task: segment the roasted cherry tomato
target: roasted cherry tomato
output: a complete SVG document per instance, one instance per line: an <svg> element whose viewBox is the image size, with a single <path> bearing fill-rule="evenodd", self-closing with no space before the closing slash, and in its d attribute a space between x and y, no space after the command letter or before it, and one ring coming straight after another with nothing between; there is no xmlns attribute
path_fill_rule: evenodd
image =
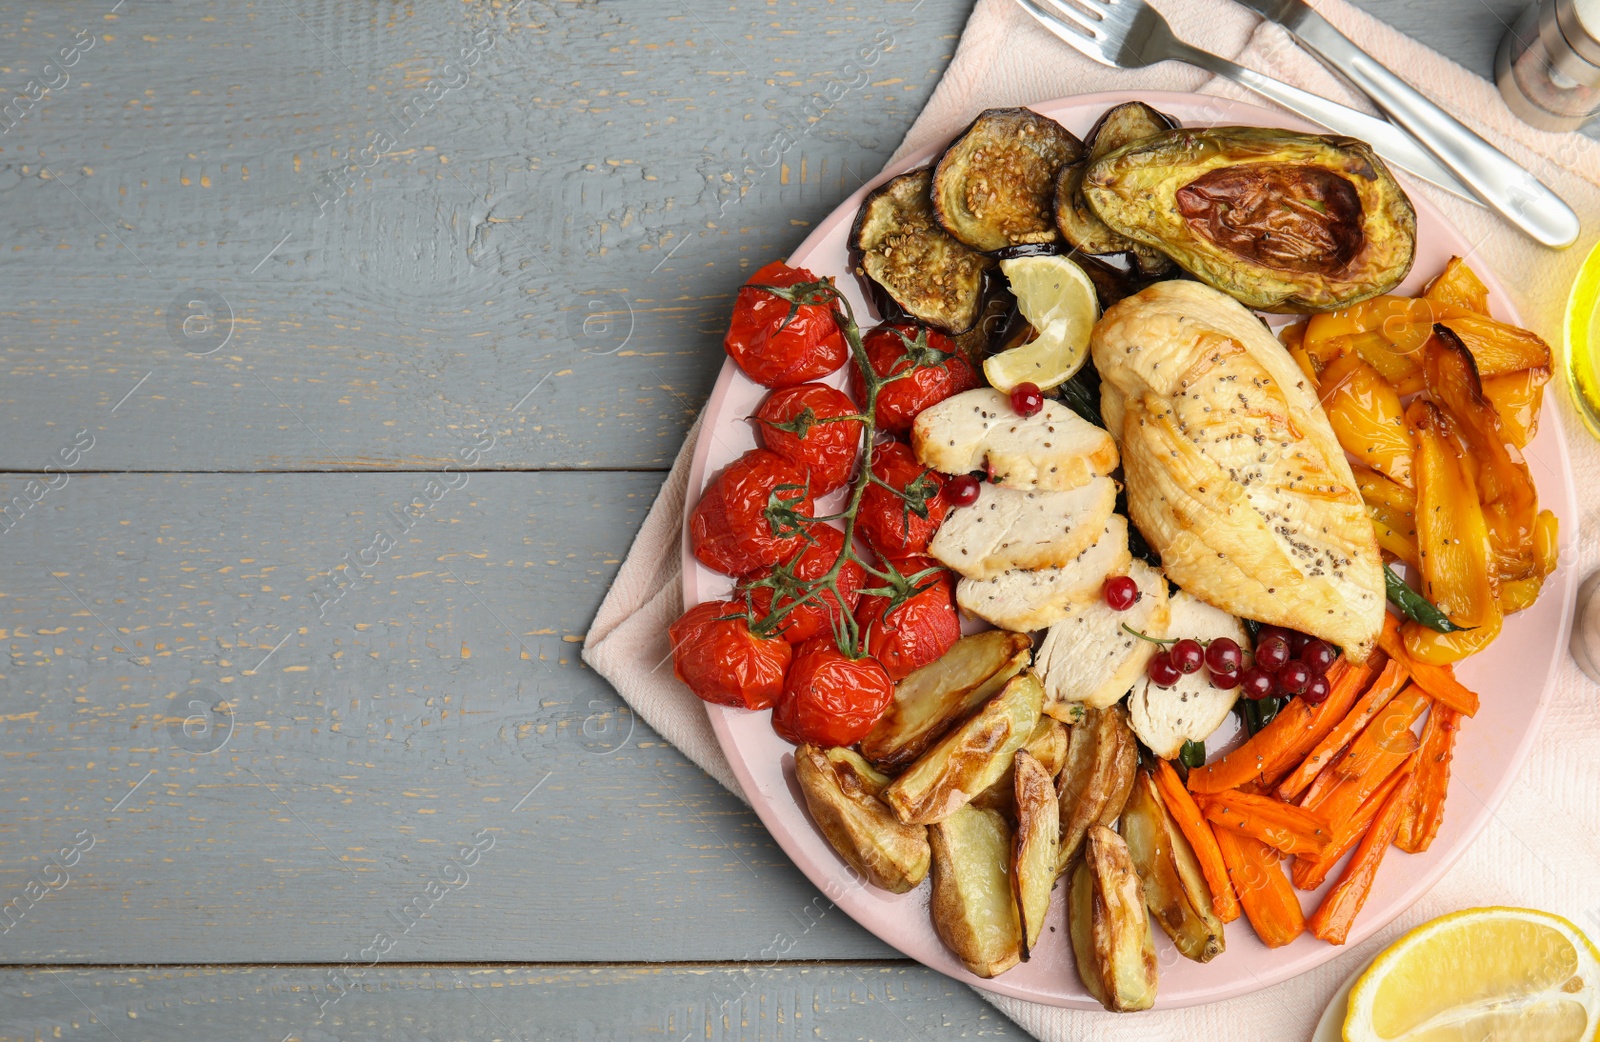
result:
<svg viewBox="0 0 1600 1042"><path fill-rule="evenodd" d="M772 714L773 729L782 737L795 744L809 743L826 748L852 745L865 736L893 700L893 683L882 665L869 656L853 660L840 652L831 637L817 637L796 648L781 697Z"/></svg>
<svg viewBox="0 0 1600 1042"><path fill-rule="evenodd" d="M981 386L978 375L965 357L958 353L953 342L943 334L911 325L880 325L865 336L863 346L874 371L880 378L896 377L880 388L876 402L875 419L879 428L901 436L908 434L916 415L925 409L955 394ZM861 373L852 369L852 386L858 400L865 401L865 388Z"/></svg>
<svg viewBox="0 0 1600 1042"><path fill-rule="evenodd" d="M873 448L871 459L872 474L885 484L870 483L863 494L857 518L857 532L884 557L897 558L923 553L948 512L949 504L941 493L945 478L939 473L921 465L906 445L896 442Z"/></svg>
<svg viewBox="0 0 1600 1042"><path fill-rule="evenodd" d="M747 376L766 387L781 388L815 380L839 370L848 357L849 348L827 305L802 303L791 317L791 302L757 287L763 285L785 288L821 281L809 271L774 261L758 270L738 292L730 326L724 340L725 350Z"/></svg>
<svg viewBox="0 0 1600 1042"><path fill-rule="evenodd" d="M892 562L893 567L904 576L911 576L930 568L939 568L938 573L917 581L914 592L897 606L891 607L892 598L878 595L862 596L855 616L863 635L864 650L880 661L891 679L898 681L920 667L941 657L960 638L961 628L954 597L953 574L929 558L910 558ZM868 579L869 585L879 585L878 579Z"/></svg>
<svg viewBox="0 0 1600 1042"><path fill-rule="evenodd" d="M761 568L788 561L804 548L804 519L813 515L813 502L805 469L771 451L755 448L730 465L708 488L690 518L691 545L696 558L712 569L735 576L745 576Z"/></svg>
<svg viewBox="0 0 1600 1042"><path fill-rule="evenodd" d="M772 392L754 415L766 448L809 469L813 496L822 496L844 485L849 478L860 450L862 423L858 420L836 418L859 415L859 408L841 391L820 383L808 383Z"/></svg>
<svg viewBox="0 0 1600 1042"><path fill-rule="evenodd" d="M843 551L843 536L838 529L819 523L810 529L811 542L794 558L786 564L762 570L751 577L755 584L747 587L755 617L760 620L774 610L796 602L796 580L816 580L827 574ZM841 616L840 601L845 613L853 612L859 601L865 573L861 565L853 559L845 559L835 580L838 597L826 588L816 589L810 599L803 599L777 622L776 628L791 644L798 644L817 636L832 636L835 623Z"/></svg>
<svg viewBox="0 0 1600 1042"><path fill-rule="evenodd" d="M727 601L710 601L690 609L669 627L676 676L703 700L715 704L757 710L772 707L783 692L785 675L792 658L791 646L780 637L762 637L751 631L744 607Z"/></svg>

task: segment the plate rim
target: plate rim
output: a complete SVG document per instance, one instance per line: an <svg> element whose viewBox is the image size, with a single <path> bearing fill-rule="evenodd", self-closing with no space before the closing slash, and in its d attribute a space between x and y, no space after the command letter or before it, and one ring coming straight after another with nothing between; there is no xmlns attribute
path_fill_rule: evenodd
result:
<svg viewBox="0 0 1600 1042"><path fill-rule="evenodd" d="M1570 452L1562 423L1546 418L1555 446L1555 470L1560 482L1558 503L1540 503L1556 511L1561 527L1561 565L1557 570L1561 606L1555 654L1547 665L1528 728L1487 795L1477 793L1480 804L1455 846L1445 851L1393 900L1389 914L1356 924L1345 946L1326 945L1314 955L1286 959L1281 970L1264 974L1249 973L1205 992L1185 993L1176 1001L1163 1002L1159 991L1155 1010L1187 1008L1256 993L1322 966L1384 929L1430 891L1480 837L1531 753L1553 698L1555 680L1570 636L1576 588L1571 572L1577 506ZM982 979L966 970L945 947L939 946L933 959L907 950L874 925L857 916L839 882L849 874L841 861L832 873L798 855L786 823L768 819L774 801L757 799L760 788L730 729L744 711L702 703L717 741L758 817L793 865L861 927L906 957L979 990L1056 1007L1101 1011L1100 1005L1088 996L1049 995L996 978ZM1210 104L1226 111L1230 122L1250 122L1318 133L1327 131L1297 116L1251 103L1191 92L1130 89L1092 92L1021 104L1041 113L1138 101L1187 107ZM943 142L918 149L889 164L839 203L789 256L792 261L817 250L836 228L835 215L854 212L868 193L887 180L927 162L946 147ZM1503 318L1517 325L1524 321L1496 272L1483 261L1475 243L1465 256L1496 298ZM685 502L694 502L703 490L713 437L710 427L701 427L692 456ZM686 512L679 537L684 605L699 603L697 564L690 549ZM740 373L731 360L725 359L701 416L716 416ZM1414 205L1467 241L1455 224L1416 188L1421 183L1400 170L1396 171Z"/></svg>

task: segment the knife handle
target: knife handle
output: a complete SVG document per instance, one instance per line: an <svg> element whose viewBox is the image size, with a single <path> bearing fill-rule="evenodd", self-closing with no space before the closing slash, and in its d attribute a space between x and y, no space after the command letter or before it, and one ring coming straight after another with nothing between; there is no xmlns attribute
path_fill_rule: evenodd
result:
<svg viewBox="0 0 1600 1042"><path fill-rule="evenodd" d="M1495 211L1543 245L1562 249L1572 244L1580 233L1579 219L1571 208L1532 174L1372 58L1315 11L1305 13L1292 30L1329 68L1353 82L1399 125L1407 130Z"/></svg>

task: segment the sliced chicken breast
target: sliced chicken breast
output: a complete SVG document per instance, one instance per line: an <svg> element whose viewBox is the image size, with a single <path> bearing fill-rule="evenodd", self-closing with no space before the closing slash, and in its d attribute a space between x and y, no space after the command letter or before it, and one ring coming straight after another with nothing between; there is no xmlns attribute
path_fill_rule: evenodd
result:
<svg viewBox="0 0 1600 1042"><path fill-rule="evenodd" d="M1168 635L1170 615L1167 581L1161 572L1135 557L1128 572L1140 590L1140 599L1129 609L1119 612L1109 607L1102 596L1079 604L1072 614L1051 626L1035 655L1034 670L1041 676L1046 692L1045 713L1060 718L1070 718L1069 703L1080 703L1100 709L1119 701L1142 676L1158 645L1125 632L1124 625L1157 639Z"/></svg>
<svg viewBox="0 0 1600 1042"><path fill-rule="evenodd" d="M963 610L1003 629L1024 632L1046 628L1067 617L1089 600L1100 597L1106 576L1125 573L1132 562L1127 543L1127 521L1120 514L1111 514L1097 540L1064 567L1029 570L1010 570L988 579L960 579L957 585L957 603Z"/></svg>
<svg viewBox="0 0 1600 1042"><path fill-rule="evenodd" d="M1110 477L1097 477L1082 487L1068 491L1020 490L997 485L984 485L975 504L951 510L929 546L931 555L960 574L975 579L991 578L1007 570L1066 566L1099 537L1116 504L1116 484Z"/></svg>
<svg viewBox="0 0 1600 1042"><path fill-rule="evenodd" d="M1083 486L1095 478L1110 474L1118 465L1117 449L1109 433L1083 420L1062 403L1046 398L1043 409L1032 417L1020 417L1011 406L1009 396L992 388L980 388L955 395L917 414L910 441L920 462L946 474L960 474L988 467L1002 485L1024 489L1069 490Z"/></svg>
<svg viewBox="0 0 1600 1042"><path fill-rule="evenodd" d="M1160 688L1144 676L1135 681L1128 703L1130 725L1146 746L1163 759L1176 758L1185 740L1203 741L1211 735L1229 714L1239 694L1238 688L1224 690L1213 686L1205 668L1195 673L1184 675L1171 688ZM1171 596L1168 635L1192 637L1203 642L1220 637L1231 637L1243 647L1247 645L1247 631L1238 619L1181 590Z"/></svg>
<svg viewBox="0 0 1600 1042"><path fill-rule="evenodd" d="M1231 298L1195 282L1162 282L1113 305L1096 326L1090 345L1102 379L1102 410L1119 441L1128 489L1130 517L1160 556L1168 578L1191 594L1229 613L1299 630L1340 645L1356 659L1366 658L1381 628L1386 594L1378 547L1346 457L1303 374L1259 319Z"/></svg>

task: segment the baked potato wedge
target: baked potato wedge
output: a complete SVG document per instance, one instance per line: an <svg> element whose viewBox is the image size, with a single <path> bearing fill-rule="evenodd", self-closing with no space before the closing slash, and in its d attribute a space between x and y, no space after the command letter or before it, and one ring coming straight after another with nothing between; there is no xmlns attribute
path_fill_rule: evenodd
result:
<svg viewBox="0 0 1600 1042"><path fill-rule="evenodd" d="M988 979L1018 964L1022 957L1022 931L1011 879L1013 832L999 812L964 806L928 829L932 852L932 893L929 907L936 932L969 971Z"/></svg>
<svg viewBox="0 0 1600 1042"><path fill-rule="evenodd" d="M1145 902L1153 920L1163 929L1183 956L1198 962L1208 962L1225 949L1223 924L1213 913L1210 893L1192 849L1162 801L1153 777L1147 769L1140 769L1120 818L1120 832L1142 884Z"/></svg>
<svg viewBox="0 0 1600 1042"><path fill-rule="evenodd" d="M1065 761L1069 738L1069 732L1067 727L1048 717L1041 717L1023 748L1040 762L1053 780ZM1015 800L1015 760L1001 777L973 799L972 805L998 810L1013 822L1017 820L1017 806Z"/></svg>
<svg viewBox="0 0 1600 1042"><path fill-rule="evenodd" d="M1085 858L1076 866L1069 888L1069 936L1080 976L1091 994L1109 1011L1124 1012L1148 1009L1154 1004L1158 975L1153 935L1143 896L1142 887L1125 843L1115 831L1097 824L1087 832Z"/></svg>
<svg viewBox="0 0 1600 1042"><path fill-rule="evenodd" d="M975 715L946 736L882 791L882 798L900 821L907 824L928 824L944 819L1001 777L1011 765L1014 754L1029 739L1040 718L1044 695L1041 682L1029 671L1015 677Z"/></svg>
<svg viewBox="0 0 1600 1042"><path fill-rule="evenodd" d="M1137 765L1137 742L1128 722L1125 708L1119 704L1103 709L1087 708L1083 722L1071 728L1067 758L1058 783L1060 806L1060 847L1057 873L1063 872L1078 853L1088 829L1096 825L1110 825L1120 814L1132 787Z"/></svg>
<svg viewBox="0 0 1600 1042"><path fill-rule="evenodd" d="M968 717L1028 665L1031 657L1031 639L1025 634L991 629L959 640L943 656L908 675L896 685L894 701L859 745L862 754L879 770L893 775L906 769L956 725Z"/></svg>
<svg viewBox="0 0 1600 1042"><path fill-rule="evenodd" d="M796 777L811 815L824 837L847 864L874 885L894 893L906 893L919 885L929 872L931 854L925 826L901 824L877 796L891 779L875 770L858 754L847 748L822 749L813 745L803 745L795 750Z"/></svg>
<svg viewBox="0 0 1600 1042"><path fill-rule="evenodd" d="M1023 936L1023 957L1027 958L1038 941L1043 929L1053 887L1058 876L1056 867L1059 845L1059 808L1053 780L1048 768L1025 749L1017 752L1014 759L1014 779L1017 822L1012 877Z"/></svg>

